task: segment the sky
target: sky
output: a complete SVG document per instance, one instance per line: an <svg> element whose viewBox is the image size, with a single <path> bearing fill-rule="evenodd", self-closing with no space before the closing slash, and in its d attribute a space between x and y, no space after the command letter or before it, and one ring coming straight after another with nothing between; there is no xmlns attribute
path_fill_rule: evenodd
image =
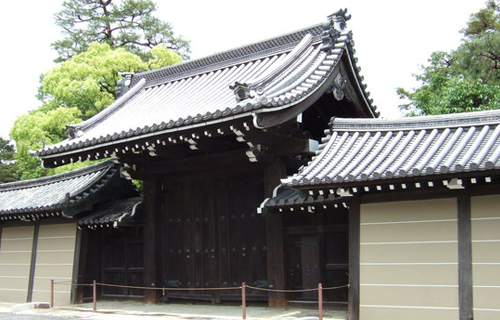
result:
<svg viewBox="0 0 500 320"><path fill-rule="evenodd" d="M347 8L352 17L348 24L353 33L358 64L374 103L384 118L401 117L397 107L401 102L396 93L397 86L409 89L418 86L412 75L419 72L432 52L440 50L447 51L454 49L460 44L461 35L459 31L464 28L469 16L484 6L486 0L377 0L309 0L305 1L287 0L256 0L246 1L224 0L178 1L156 0L159 18L172 24L175 32L191 42L191 58L195 59L297 30L325 21L327 16L342 8ZM21 115L40 106L36 96L40 75L54 67L56 52L51 49L50 44L61 38L59 29L54 23L53 15L62 8L63 0L26 0L22 1L6 1L2 3L3 16L0 20L0 37L2 41L2 75L0 79L0 137L7 138L13 123Z"/></svg>

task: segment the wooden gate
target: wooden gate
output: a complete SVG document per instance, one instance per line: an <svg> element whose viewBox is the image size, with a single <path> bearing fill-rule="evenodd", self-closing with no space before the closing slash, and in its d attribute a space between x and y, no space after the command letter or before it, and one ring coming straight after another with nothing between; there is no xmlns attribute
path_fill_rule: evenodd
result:
<svg viewBox="0 0 500 320"><path fill-rule="evenodd" d="M317 288L318 283L322 282L324 288L342 286L348 284L348 237L347 210L339 209L333 212L303 213L285 213L286 235L286 247L288 260L287 267L289 288L297 290ZM324 297L326 301L342 303L347 302L347 288L332 290L325 290ZM292 300L317 300L317 292L303 292L289 295Z"/></svg>
<svg viewBox="0 0 500 320"><path fill-rule="evenodd" d="M120 229L107 228L102 230L101 246L102 260L101 275L102 283L109 284L117 284L131 286L143 286L143 250L142 227L125 227ZM145 290L102 286L101 291L101 297L105 299L143 299Z"/></svg>
<svg viewBox="0 0 500 320"><path fill-rule="evenodd" d="M214 287L229 287L238 286L244 281L253 285L261 285L266 283L267 275L267 254L264 218L255 211L263 199L263 179L260 175L213 176L198 175L179 177L165 182L166 187L164 191L162 245L163 251L162 263L163 285L171 287L193 288ZM240 291L194 291L168 292L165 298L205 299L217 302L223 299L239 299ZM266 295L259 292L249 294L248 298L265 299Z"/></svg>

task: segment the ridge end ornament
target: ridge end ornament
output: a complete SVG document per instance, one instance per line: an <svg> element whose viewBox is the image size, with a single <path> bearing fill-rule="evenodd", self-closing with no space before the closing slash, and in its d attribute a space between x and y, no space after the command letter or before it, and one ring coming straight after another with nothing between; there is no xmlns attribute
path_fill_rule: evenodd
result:
<svg viewBox="0 0 500 320"><path fill-rule="evenodd" d="M342 31L344 31L347 27L347 21L351 19L351 15L347 15L347 9L342 9L328 16L326 21L322 25L323 32L322 33L322 50L326 51L331 49L335 44Z"/></svg>

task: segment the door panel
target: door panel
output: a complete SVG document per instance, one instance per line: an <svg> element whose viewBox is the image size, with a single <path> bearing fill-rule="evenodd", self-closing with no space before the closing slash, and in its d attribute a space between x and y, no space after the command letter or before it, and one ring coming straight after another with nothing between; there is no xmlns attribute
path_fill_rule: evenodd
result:
<svg viewBox="0 0 500 320"><path fill-rule="evenodd" d="M110 284L117 284L131 286L143 286L143 244L141 228L129 227L130 228L110 229L103 229L102 236L102 269L101 278L103 283ZM115 299L143 299L145 290L137 289L109 287L103 286L101 290L101 297Z"/></svg>
<svg viewBox="0 0 500 320"><path fill-rule="evenodd" d="M287 264L289 288L299 290L316 288L321 281L324 288L339 287L348 284L348 227L346 210L335 212L321 212L313 214L295 213L285 213L285 218L287 237L286 247L288 260ZM348 289L344 288L324 290L323 296L326 301L346 303L348 298ZM317 292L291 293L290 300L317 300Z"/></svg>
<svg viewBox="0 0 500 320"><path fill-rule="evenodd" d="M163 245L163 284L170 287L194 288L238 286L244 281L252 285L267 280L267 252L265 236L265 222L263 216L256 214L256 210L263 199L263 180L260 175L214 176L197 175L180 177L168 181L168 186L165 191L163 206L165 209L163 231L165 237ZM239 299L239 290L233 291L197 291L167 292L167 298L205 299L215 301L222 299ZM266 296L258 292L255 296ZM252 298L251 292L248 298Z"/></svg>

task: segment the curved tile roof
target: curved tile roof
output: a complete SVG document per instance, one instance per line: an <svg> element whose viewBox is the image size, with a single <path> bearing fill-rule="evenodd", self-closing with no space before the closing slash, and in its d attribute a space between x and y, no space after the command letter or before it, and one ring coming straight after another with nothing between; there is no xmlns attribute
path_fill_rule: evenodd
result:
<svg viewBox="0 0 500 320"><path fill-rule="evenodd" d="M194 126L204 126L209 124L286 108L304 100L323 84L339 62L344 53L353 54L351 33L345 28L346 12L340 11L328 17L327 23L212 56L134 75L130 90L101 113L80 124L69 127L75 137L41 150L37 153L43 158L52 155L87 148L97 147L117 141L161 134ZM368 104L368 113L376 116L375 108ZM365 86L361 85L361 90L366 97Z"/></svg>
<svg viewBox="0 0 500 320"><path fill-rule="evenodd" d="M91 166L57 175L37 179L8 183L0 185L0 216L12 214L35 213L60 210L77 205L102 188L110 181L112 177L119 175L119 165L111 161L105 161Z"/></svg>
<svg viewBox="0 0 500 320"><path fill-rule="evenodd" d="M332 119L331 127L311 162L292 177L285 179L284 183L290 186L303 186L331 184L338 185L360 182L380 181L408 177L415 177L496 169L500 169L500 110L407 118L393 120L373 119Z"/></svg>
<svg viewBox="0 0 500 320"><path fill-rule="evenodd" d="M139 196L130 198L117 200L116 201L103 203L96 207L93 213L77 221L79 225L85 225L92 228L99 226L109 226L118 227L120 222L127 220L131 220L137 215L138 207L142 204L143 198Z"/></svg>

